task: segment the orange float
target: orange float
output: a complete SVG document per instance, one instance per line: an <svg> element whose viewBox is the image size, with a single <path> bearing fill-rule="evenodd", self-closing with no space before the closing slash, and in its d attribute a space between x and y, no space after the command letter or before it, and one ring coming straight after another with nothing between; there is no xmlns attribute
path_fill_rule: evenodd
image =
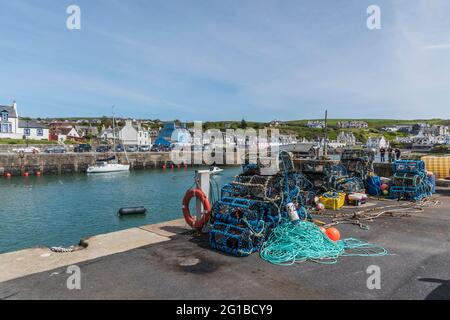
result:
<svg viewBox="0 0 450 320"><path fill-rule="evenodd" d="M202 190L197 188L198 189L192 189L187 191L183 199L182 206L183 214L186 221L192 228L197 229L202 229L205 224L208 220L211 212L211 206L209 200L205 194ZM200 200L203 206L204 210L200 219L192 216L190 212L189 205L190 202L194 197Z"/></svg>
<svg viewBox="0 0 450 320"><path fill-rule="evenodd" d="M340 240L340 233L338 229L332 227L326 230L327 237L328 236L332 241L336 241Z"/></svg>

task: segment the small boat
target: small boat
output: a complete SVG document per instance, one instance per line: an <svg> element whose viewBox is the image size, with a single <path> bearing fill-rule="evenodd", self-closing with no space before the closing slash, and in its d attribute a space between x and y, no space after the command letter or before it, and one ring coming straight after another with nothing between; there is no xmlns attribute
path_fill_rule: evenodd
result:
<svg viewBox="0 0 450 320"><path fill-rule="evenodd" d="M118 162L116 151L115 132L115 123L114 110L113 112L112 122L113 124L113 154L106 158L102 159L97 159L97 164L88 167L87 172L88 174L97 173L104 173L123 172L127 172L131 169L129 164L122 164ZM128 157L125 150L125 155L128 161Z"/></svg>
<svg viewBox="0 0 450 320"><path fill-rule="evenodd" d="M212 167L210 170L210 174L213 175L221 173L224 170L218 167Z"/></svg>
<svg viewBox="0 0 450 320"><path fill-rule="evenodd" d="M130 165L114 163L102 162L98 162L95 166L91 166L87 168L87 173L105 173L120 172L124 172L129 171L130 167Z"/></svg>

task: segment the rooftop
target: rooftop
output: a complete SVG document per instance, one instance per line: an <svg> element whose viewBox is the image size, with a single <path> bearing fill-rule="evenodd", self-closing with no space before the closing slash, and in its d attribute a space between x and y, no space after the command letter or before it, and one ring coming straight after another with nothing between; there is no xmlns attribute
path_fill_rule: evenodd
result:
<svg viewBox="0 0 450 320"><path fill-rule="evenodd" d="M32 120L19 120L19 122L18 126L21 128L38 128L45 129L49 128L47 126Z"/></svg>
<svg viewBox="0 0 450 320"><path fill-rule="evenodd" d="M9 115L7 116L10 118L17 118L17 113L15 109L11 106L6 106L0 105L0 113L4 111L8 112Z"/></svg>

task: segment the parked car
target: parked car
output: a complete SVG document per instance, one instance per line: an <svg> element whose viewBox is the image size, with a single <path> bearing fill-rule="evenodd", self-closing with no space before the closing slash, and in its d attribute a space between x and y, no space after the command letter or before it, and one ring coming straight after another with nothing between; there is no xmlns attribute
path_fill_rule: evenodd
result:
<svg viewBox="0 0 450 320"><path fill-rule="evenodd" d="M74 149L74 152L80 153L85 152L89 152L93 149L92 148L90 144L81 144L77 145Z"/></svg>
<svg viewBox="0 0 450 320"><path fill-rule="evenodd" d="M115 151L118 152L124 152L124 148L123 145L118 145L115 147Z"/></svg>
<svg viewBox="0 0 450 320"><path fill-rule="evenodd" d="M27 147L25 148L20 148L14 149L11 151L18 153L29 153L34 154L42 152L39 149L35 147Z"/></svg>
<svg viewBox="0 0 450 320"><path fill-rule="evenodd" d="M146 145L141 145L143 146L139 146L139 151L142 152L149 152L150 150L150 146Z"/></svg>
<svg viewBox="0 0 450 320"><path fill-rule="evenodd" d="M96 152L99 153L107 152L111 150L111 147L110 146L102 145L100 147L99 145L96 149Z"/></svg>
<svg viewBox="0 0 450 320"><path fill-rule="evenodd" d="M60 153L58 154L66 153L66 149L62 146L51 146L53 147L49 147L43 151L46 153Z"/></svg>
<svg viewBox="0 0 450 320"><path fill-rule="evenodd" d="M126 151L129 152L136 152L138 151L138 147L134 145L130 145L126 147Z"/></svg>

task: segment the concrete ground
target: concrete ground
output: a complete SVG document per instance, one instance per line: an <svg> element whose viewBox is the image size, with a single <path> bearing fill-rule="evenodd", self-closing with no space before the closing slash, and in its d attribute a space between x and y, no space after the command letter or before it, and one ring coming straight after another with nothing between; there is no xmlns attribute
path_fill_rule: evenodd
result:
<svg viewBox="0 0 450 320"><path fill-rule="evenodd" d="M10 272L8 281L0 282L0 299L218 299L414 299L450 299L450 189L441 189L434 199L442 201L440 206L427 208L421 213L414 213L411 217L397 218L388 217L379 219L370 224L370 231L365 231L354 225L342 225L338 227L343 238L354 237L384 246L392 254L384 257L342 257L335 265L323 265L309 262L287 267L274 266L264 261L256 254L244 259L228 256L210 249L206 237L187 232L180 222L145 227L141 230L152 234L151 243L129 250L122 246L118 253L108 254L107 250L85 260L70 258L70 253L64 254L57 265L53 262L40 267L44 271L18 277L19 273ZM68 290L66 284L69 277L66 265L75 263L81 268L81 290ZM367 285L367 268L372 265L380 266L381 275L381 289L368 290ZM25 259L24 254L14 253L6 257L0 256L1 263L12 262L3 269L23 268L20 258Z"/></svg>

